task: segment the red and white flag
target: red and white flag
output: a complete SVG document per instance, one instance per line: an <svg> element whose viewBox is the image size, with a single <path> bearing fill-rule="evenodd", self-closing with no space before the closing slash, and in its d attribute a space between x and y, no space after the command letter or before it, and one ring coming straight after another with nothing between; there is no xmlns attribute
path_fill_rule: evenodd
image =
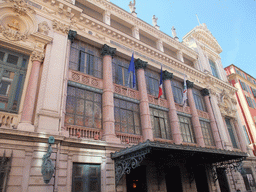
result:
<svg viewBox="0 0 256 192"><path fill-rule="evenodd" d="M182 103L183 107L186 107L187 93L187 87L186 82L186 78L184 75L184 84L183 95L183 99Z"/></svg>
<svg viewBox="0 0 256 192"><path fill-rule="evenodd" d="M163 74L162 69L162 65L161 67L160 80L159 87L159 91L158 100L160 98L163 93L162 86L163 82L162 78Z"/></svg>

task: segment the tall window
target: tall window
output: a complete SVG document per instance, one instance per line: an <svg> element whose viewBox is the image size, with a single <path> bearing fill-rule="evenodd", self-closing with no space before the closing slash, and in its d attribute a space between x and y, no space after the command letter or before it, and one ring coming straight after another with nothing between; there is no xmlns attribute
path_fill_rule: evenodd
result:
<svg viewBox="0 0 256 192"><path fill-rule="evenodd" d="M254 108L254 105L252 104L254 104L252 99L249 97L245 96L248 104L250 106L248 107ZM255 107L256 107L256 106L255 105Z"/></svg>
<svg viewBox="0 0 256 192"><path fill-rule="evenodd" d="M70 125L74 125L87 127L94 128L102 128L102 119L101 98L101 94L81 89L69 86L68 89L68 94L66 104L66 110L65 123Z"/></svg>
<svg viewBox="0 0 256 192"><path fill-rule="evenodd" d="M17 113L18 112L20 100L27 69L28 60L28 56L21 54L5 49L0 48L0 110Z"/></svg>
<svg viewBox="0 0 256 192"><path fill-rule="evenodd" d="M246 188L247 191L251 191L250 192L255 190L256 186L255 180L251 169L249 168L244 168L244 172L242 174L243 178Z"/></svg>
<svg viewBox="0 0 256 192"><path fill-rule="evenodd" d="M100 165L94 164L86 164L74 163L73 166L72 188L72 192L100 192L101 190L101 169Z"/></svg>
<svg viewBox="0 0 256 192"><path fill-rule="evenodd" d="M172 80L172 85L173 95L175 103L182 104L183 96L183 88L182 83Z"/></svg>
<svg viewBox="0 0 256 192"><path fill-rule="evenodd" d="M252 87L252 92L255 99L256 97L256 89L253 89Z"/></svg>
<svg viewBox="0 0 256 192"><path fill-rule="evenodd" d="M180 126L182 136L183 140L183 142L194 143L195 143L194 133L193 132L192 128L191 119L188 117L183 116L179 115L178 115Z"/></svg>
<svg viewBox="0 0 256 192"><path fill-rule="evenodd" d="M147 87L147 90L148 94L152 95L156 97L158 96L159 92L160 75L160 72L156 72L148 69L145 70L145 75ZM163 94L161 97L162 98L164 98L164 93ZM164 92L164 88L163 91Z"/></svg>
<svg viewBox="0 0 256 192"><path fill-rule="evenodd" d="M170 139L172 138L171 135L170 127L168 123L168 113L165 111L160 110L156 109L150 108L151 120L151 122L153 129L154 136L155 138Z"/></svg>
<svg viewBox="0 0 256 192"><path fill-rule="evenodd" d="M7 183L9 174L11 167L11 157L5 157L5 153L4 152L4 156L0 157L0 191L6 191L7 187Z"/></svg>
<svg viewBox="0 0 256 192"><path fill-rule="evenodd" d="M210 123L203 121L200 120L201 128L202 128L202 132L205 144L205 145L209 146L213 146L215 145L212 132L211 128Z"/></svg>
<svg viewBox="0 0 256 192"><path fill-rule="evenodd" d="M71 45L70 54L69 68L73 70L79 71L93 76L98 78L102 78L102 59L100 55L100 49L94 47L81 41L80 41L75 40Z"/></svg>
<svg viewBox="0 0 256 192"><path fill-rule="evenodd" d="M231 121L229 118L225 118L225 120L227 127L231 140L232 144L234 148L238 148L237 141L236 140L234 131L232 126Z"/></svg>
<svg viewBox="0 0 256 192"><path fill-rule="evenodd" d="M115 125L115 130L118 132L126 133L135 134L141 135L140 121L139 106L138 104L123 100L122 100L115 98L114 101L114 105Z"/></svg>
<svg viewBox="0 0 256 192"><path fill-rule="evenodd" d="M123 59L119 57L114 57L112 61L113 63L113 79L114 83L124 86L128 87L133 88L132 79L132 77L130 77L130 81L128 85L128 76L129 78L128 70L130 62L130 61ZM134 89L137 89L137 82L136 80L136 84Z"/></svg>
<svg viewBox="0 0 256 192"><path fill-rule="evenodd" d="M203 97L201 94L199 90L193 89L193 95L195 103L197 109L202 111L206 111L204 102Z"/></svg>
<svg viewBox="0 0 256 192"><path fill-rule="evenodd" d="M212 73L212 75L218 78L219 78L219 76L217 70L216 64L211 60L209 60L210 65Z"/></svg>

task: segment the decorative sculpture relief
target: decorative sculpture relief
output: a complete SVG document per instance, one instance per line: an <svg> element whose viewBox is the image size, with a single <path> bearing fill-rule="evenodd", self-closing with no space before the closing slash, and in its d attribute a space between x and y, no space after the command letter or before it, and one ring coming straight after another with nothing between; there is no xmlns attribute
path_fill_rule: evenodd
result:
<svg viewBox="0 0 256 192"><path fill-rule="evenodd" d="M38 61L42 63L44 59L44 53L42 52L37 51L33 51L31 55L31 61Z"/></svg>
<svg viewBox="0 0 256 192"><path fill-rule="evenodd" d="M44 34L44 35L48 35L50 28L48 25L49 24L45 21L44 21L38 24L38 32Z"/></svg>
<svg viewBox="0 0 256 192"><path fill-rule="evenodd" d="M56 20L53 20L52 26L54 30L59 31L65 34L68 34L70 27L70 26L64 24Z"/></svg>
<svg viewBox="0 0 256 192"><path fill-rule="evenodd" d="M113 57L114 56L116 52L116 48L113 48L105 44L104 44L101 51L101 55L106 56L104 55L109 55Z"/></svg>
<svg viewBox="0 0 256 192"><path fill-rule="evenodd" d="M31 8L29 6L24 0L6 0L4 1L13 3L13 7L14 11L18 13L19 14L23 15L29 11L33 13L35 13L35 11Z"/></svg>
<svg viewBox="0 0 256 192"><path fill-rule="evenodd" d="M18 19L13 18L9 21L7 20L5 24L5 27L4 25L0 25L0 31L6 38L10 40L17 41L23 40L27 38L27 33L22 30L21 31L21 25L24 25L23 22L16 20ZM22 27L23 29L24 27L24 26Z"/></svg>

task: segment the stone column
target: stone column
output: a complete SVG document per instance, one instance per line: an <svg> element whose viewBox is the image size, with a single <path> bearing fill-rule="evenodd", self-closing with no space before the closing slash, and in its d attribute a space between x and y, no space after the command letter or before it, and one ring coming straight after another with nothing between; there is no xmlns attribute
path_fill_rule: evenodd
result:
<svg viewBox="0 0 256 192"><path fill-rule="evenodd" d="M239 127L238 123L236 119L233 120L234 125L237 135L241 149L243 152L247 153L246 140L245 142L244 136L242 132L242 127Z"/></svg>
<svg viewBox="0 0 256 192"><path fill-rule="evenodd" d="M213 135L215 142L217 148L222 149L222 145L219 133L216 122L213 112L210 101L209 92L209 90L208 89L205 89L201 90L202 95L203 95L207 110L208 113L210 118L210 123Z"/></svg>
<svg viewBox="0 0 256 192"><path fill-rule="evenodd" d="M103 137L102 139L108 142L115 143L120 143L121 141L116 136L115 132L115 128L114 121L115 123L114 116L114 100L113 96L114 90L113 82L112 69L112 58L115 54L116 50L115 48L112 48L105 44L104 44L102 49L103 61L103 93L102 97L103 121Z"/></svg>
<svg viewBox="0 0 256 192"><path fill-rule="evenodd" d="M177 58L182 62L184 62L183 54L181 50L180 50L178 51L177 52Z"/></svg>
<svg viewBox="0 0 256 192"><path fill-rule="evenodd" d="M32 123L34 113L36 97L37 90L39 77L40 67L41 63L42 64L44 57L44 53L40 51L35 50L31 55L32 67L30 74L30 75L26 92L21 119L21 123L18 125L18 129L28 131L32 131L33 133L34 129L33 122Z"/></svg>
<svg viewBox="0 0 256 192"><path fill-rule="evenodd" d="M205 147L205 145L204 141L201 127L198 114L197 111L195 103L193 96L192 87L193 89L193 82L191 82L187 80L186 83L187 81L188 100L191 111L192 117L192 123L195 134L196 140L199 146L201 147Z"/></svg>
<svg viewBox="0 0 256 192"><path fill-rule="evenodd" d="M173 140L175 144L181 144L182 142L182 137L180 129L179 121L175 105L175 103L172 90L171 81L173 74L165 70L163 73L163 77L165 90L166 97L169 110L169 119L171 127L172 137L173 135Z"/></svg>
<svg viewBox="0 0 256 192"><path fill-rule="evenodd" d="M145 73L144 69L146 68L147 64L148 63L139 59L136 59L135 62L135 67L137 71L137 76L138 88L140 96L140 109L141 125L142 129L143 141L149 140L153 140L153 131L152 129L150 115L148 98L146 86Z"/></svg>

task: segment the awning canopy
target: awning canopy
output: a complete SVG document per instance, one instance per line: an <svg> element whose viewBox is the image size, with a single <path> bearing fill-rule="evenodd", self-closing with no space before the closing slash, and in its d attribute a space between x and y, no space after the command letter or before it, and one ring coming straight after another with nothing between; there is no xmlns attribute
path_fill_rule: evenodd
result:
<svg viewBox="0 0 256 192"><path fill-rule="evenodd" d="M243 152L232 151L212 148L205 148L193 146L172 144L170 143L166 143L151 141L147 140L147 141L131 147L123 149L118 152L112 153L111 157L115 162L116 182L116 186L124 174L129 174L131 169L138 167L147 155L147 158L157 161L161 159L166 161L170 161L173 159L183 159L189 162L193 162L193 164L211 164L223 162L235 162L241 161L247 157L247 154Z"/></svg>

